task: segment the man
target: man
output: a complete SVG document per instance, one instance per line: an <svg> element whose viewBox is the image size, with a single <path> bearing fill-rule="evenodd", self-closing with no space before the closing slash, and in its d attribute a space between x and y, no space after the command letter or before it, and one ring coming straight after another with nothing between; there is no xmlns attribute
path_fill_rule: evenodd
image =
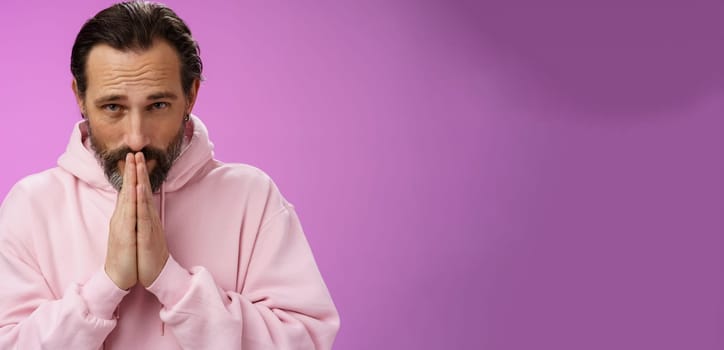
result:
<svg viewBox="0 0 724 350"><path fill-rule="evenodd" d="M159 4L132 2L113 5L86 22L77 36L71 55L72 87L84 119L75 126L68 146L55 168L25 178L13 187L0 208L0 349L330 349L340 323L337 312L320 275L293 208L264 173L247 165L225 164L213 159L212 146L202 121L191 114L200 84L202 66L197 46L184 22L171 10Z"/></svg>

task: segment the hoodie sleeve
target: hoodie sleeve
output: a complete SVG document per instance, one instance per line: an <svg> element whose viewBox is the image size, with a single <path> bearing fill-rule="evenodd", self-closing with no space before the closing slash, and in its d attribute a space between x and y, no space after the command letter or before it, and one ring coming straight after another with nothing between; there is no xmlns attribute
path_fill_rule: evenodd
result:
<svg viewBox="0 0 724 350"><path fill-rule="evenodd" d="M238 277L244 281L241 293L223 290L218 287L209 271L202 267L194 267L189 271L183 268L171 257L157 279L149 288L164 306L160 314L161 319L169 326L184 349L242 349L246 350L269 349L320 350L331 348L339 326L339 317L330 295L318 269L293 207L287 204L267 221L259 231L246 274Z"/></svg>
<svg viewBox="0 0 724 350"><path fill-rule="evenodd" d="M0 208L0 280L2 284L0 291L0 349L99 349L105 339L115 326L117 321L112 317L112 312L127 292L118 289L100 267L96 274L83 284L77 283L68 286L62 296L56 296L51 290L37 263L32 246L33 231L40 228L34 224L32 205L16 186L10 193Z"/></svg>

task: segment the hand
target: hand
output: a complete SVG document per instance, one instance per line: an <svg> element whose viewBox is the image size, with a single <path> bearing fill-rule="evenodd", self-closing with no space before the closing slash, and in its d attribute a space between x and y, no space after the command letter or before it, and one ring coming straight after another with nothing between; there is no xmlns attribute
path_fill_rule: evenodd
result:
<svg viewBox="0 0 724 350"><path fill-rule="evenodd" d="M110 225L105 266L105 272L114 283L121 289L128 290L137 283L137 252L136 226L137 196L136 187L137 172L134 156L129 152L126 157L122 188L118 195L115 209L110 221Z"/></svg>
<svg viewBox="0 0 724 350"><path fill-rule="evenodd" d="M145 160L143 154L139 152L135 154L136 172L136 177L138 180L136 187L137 208L136 206L137 222L137 248L138 270L138 281L146 288L150 286L156 279L165 265L169 256L164 232L157 212L154 207L151 187Z"/></svg>

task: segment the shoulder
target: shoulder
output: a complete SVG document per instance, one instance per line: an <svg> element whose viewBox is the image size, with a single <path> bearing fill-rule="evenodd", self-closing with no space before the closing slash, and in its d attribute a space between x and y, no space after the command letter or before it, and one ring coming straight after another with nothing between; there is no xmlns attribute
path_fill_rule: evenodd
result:
<svg viewBox="0 0 724 350"><path fill-rule="evenodd" d="M57 168L53 168L42 172L27 176L16 183L10 190L0 205L0 238L3 242L14 236L24 241L31 238L27 235L22 234L22 232L33 232L41 230L48 222L38 219L39 215L57 210L67 189L66 181L72 181L72 176Z"/></svg>
<svg viewBox="0 0 724 350"><path fill-rule="evenodd" d="M26 203L28 204L40 202L52 202L61 197L69 181L73 181L74 177L68 173L57 167L24 177L12 187L3 201L2 207L16 203Z"/></svg>
<svg viewBox="0 0 724 350"><path fill-rule="evenodd" d="M254 202L263 202L270 204L266 209L293 207L283 196L273 179L265 172L259 168L248 164L238 163L225 163L217 161L214 167L205 177L207 185L223 189L225 191L230 191L241 197L249 198Z"/></svg>
<svg viewBox="0 0 724 350"><path fill-rule="evenodd" d="M227 163L216 161L216 165L209 175L216 176L221 176L230 180L237 181L258 183L268 183L272 182L270 176L262 170L252 165L240 163Z"/></svg>

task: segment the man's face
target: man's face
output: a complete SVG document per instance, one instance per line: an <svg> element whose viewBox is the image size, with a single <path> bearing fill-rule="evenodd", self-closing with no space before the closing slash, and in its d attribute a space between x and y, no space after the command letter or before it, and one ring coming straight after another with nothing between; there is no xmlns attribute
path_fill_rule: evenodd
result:
<svg viewBox="0 0 724 350"><path fill-rule="evenodd" d="M89 53L86 65L87 87L85 97L79 96L74 82L73 86L80 107L87 118L91 143L110 182L117 190L121 188L123 170L125 166L125 155L129 152L143 152L150 172L150 182L155 192L164 180L173 162L180 152L184 134L184 117L192 108L198 86L196 81L189 97L185 96L182 89L179 59L174 49L164 41L158 40L147 50L134 50L120 51L106 45L97 45Z"/></svg>

